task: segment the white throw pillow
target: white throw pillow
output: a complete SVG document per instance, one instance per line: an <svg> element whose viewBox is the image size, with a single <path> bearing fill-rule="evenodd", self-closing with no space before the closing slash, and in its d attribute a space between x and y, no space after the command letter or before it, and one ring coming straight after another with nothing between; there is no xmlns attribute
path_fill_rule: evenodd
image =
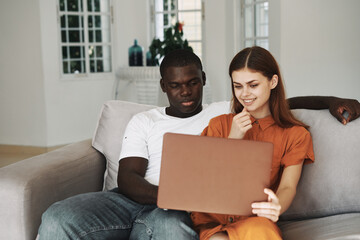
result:
<svg viewBox="0 0 360 240"><path fill-rule="evenodd" d="M122 145L123 135L128 122L134 114L156 107L154 106L134 103L123 101L113 100L107 102L103 105L93 139L92 146L104 155L107 161L106 170L104 178L104 190L110 190L117 187L117 177L119 157Z"/></svg>

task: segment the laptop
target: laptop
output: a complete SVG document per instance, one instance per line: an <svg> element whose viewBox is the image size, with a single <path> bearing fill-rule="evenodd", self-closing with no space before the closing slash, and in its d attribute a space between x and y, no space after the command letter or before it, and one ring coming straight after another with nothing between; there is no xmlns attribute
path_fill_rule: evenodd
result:
<svg viewBox="0 0 360 240"><path fill-rule="evenodd" d="M264 188L269 187L270 181L271 165L273 154L273 144L266 142L201 136L193 135L170 133L165 133L163 140L163 145L157 204L159 208L190 211L248 216L252 214L251 203L256 202L267 201L267 196L264 192Z"/></svg>

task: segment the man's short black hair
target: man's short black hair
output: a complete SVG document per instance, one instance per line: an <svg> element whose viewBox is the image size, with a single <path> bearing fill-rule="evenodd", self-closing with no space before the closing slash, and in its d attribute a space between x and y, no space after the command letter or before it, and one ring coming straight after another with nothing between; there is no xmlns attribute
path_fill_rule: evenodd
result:
<svg viewBox="0 0 360 240"><path fill-rule="evenodd" d="M202 64L200 58L194 53L190 51L182 49L179 49L172 51L165 56L160 66L160 73L162 78L164 75L165 70L169 67L182 67L191 65L195 65L196 66L202 71Z"/></svg>

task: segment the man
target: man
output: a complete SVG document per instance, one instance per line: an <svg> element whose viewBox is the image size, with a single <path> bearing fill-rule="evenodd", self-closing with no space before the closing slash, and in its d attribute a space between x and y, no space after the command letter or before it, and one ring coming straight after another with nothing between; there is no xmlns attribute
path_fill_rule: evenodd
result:
<svg viewBox="0 0 360 240"><path fill-rule="evenodd" d="M83 194L72 197L54 204L43 214L42 223L39 230L40 240L47 239L192 239L199 239L196 233L192 228L192 223L187 212L160 209L156 206L162 144L162 137L165 132L172 132L192 134L200 134L211 118L229 111L229 105L225 103L215 103L208 106L202 106L202 99L203 87L206 82L206 76L202 69L201 61L195 54L182 50L176 50L165 57L160 67L161 77L160 84L162 89L167 95L170 107L154 109L135 115L129 123L124 135L122 151L120 155L118 178L118 188L108 192L102 192ZM290 105L299 109L307 104L317 109L330 107L331 112L345 123L360 116L360 104L355 100L349 100L330 97L310 97L306 98L291 99ZM349 115L348 119L340 118L345 108Z"/></svg>

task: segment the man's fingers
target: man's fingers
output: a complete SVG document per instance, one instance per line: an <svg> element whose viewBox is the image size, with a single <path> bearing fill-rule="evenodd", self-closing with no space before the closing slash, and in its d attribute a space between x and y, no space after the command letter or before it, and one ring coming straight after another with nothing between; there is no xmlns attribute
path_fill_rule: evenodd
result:
<svg viewBox="0 0 360 240"><path fill-rule="evenodd" d="M356 107L351 107L353 108L347 107L343 107L345 108L344 111L346 111L348 115L346 119L347 123L351 122L353 120L357 119L360 115L360 111L357 111Z"/></svg>
<svg viewBox="0 0 360 240"><path fill-rule="evenodd" d="M347 122L347 121L343 115L341 114L343 113L342 108L339 108L335 111L331 111L332 115L340 122L345 125Z"/></svg>

